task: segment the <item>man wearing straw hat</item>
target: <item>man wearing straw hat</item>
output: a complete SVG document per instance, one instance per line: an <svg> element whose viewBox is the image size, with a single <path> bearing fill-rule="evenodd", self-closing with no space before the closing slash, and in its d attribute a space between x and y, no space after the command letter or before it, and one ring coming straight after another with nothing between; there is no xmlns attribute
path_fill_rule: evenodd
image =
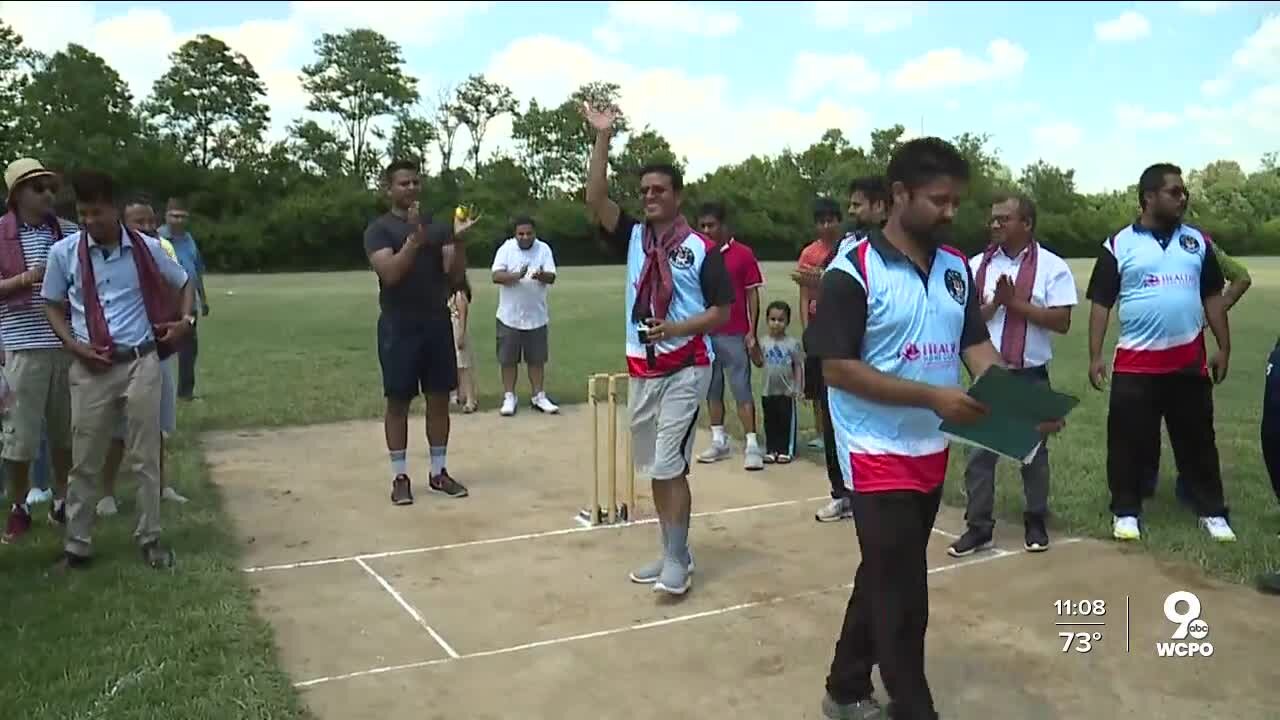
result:
<svg viewBox="0 0 1280 720"><path fill-rule="evenodd" d="M49 323L40 294L49 250L56 241L77 231L75 224L57 218L52 209L58 186L57 176L34 158L21 158L7 165L4 176L7 192L6 212L0 220L0 329L8 355L6 371L14 393L13 405L4 424L3 460L11 485L12 506L0 542L13 543L30 531L32 521L27 498L30 482L29 471L40 450L42 433L46 426L53 469L54 500L50 512L51 522L65 524L64 502L71 459L71 411L68 378L71 357Z"/></svg>

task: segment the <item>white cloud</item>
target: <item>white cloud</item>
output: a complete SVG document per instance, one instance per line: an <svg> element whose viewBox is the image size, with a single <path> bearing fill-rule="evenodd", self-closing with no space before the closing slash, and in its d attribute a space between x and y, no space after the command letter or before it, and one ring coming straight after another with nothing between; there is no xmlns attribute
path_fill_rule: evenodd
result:
<svg viewBox="0 0 1280 720"><path fill-rule="evenodd" d="M671 0L652 0L648 2L613 2L609 5L608 16L604 24L593 30L593 37L610 52L619 52L626 39L643 39L647 42L663 41L673 34L687 35L705 38L720 38L735 34L741 27L741 18L732 11L713 8L707 5Z"/></svg>
<svg viewBox="0 0 1280 720"><path fill-rule="evenodd" d="M805 51L797 55L794 61L790 81L790 93L793 100L804 100L816 95L840 93L864 93L878 90L880 83L880 76L862 56L854 54L836 55L826 55Z"/></svg>
<svg viewBox="0 0 1280 720"><path fill-rule="evenodd" d="M1144 15L1133 11L1127 11L1113 19L1099 22L1095 24L1095 36L1098 40L1106 42L1119 42L1132 41L1148 36L1151 30L1149 22Z"/></svg>
<svg viewBox="0 0 1280 720"><path fill-rule="evenodd" d="M1232 56L1233 65L1240 70L1251 71L1267 75L1280 76L1280 14L1269 16Z"/></svg>
<svg viewBox="0 0 1280 720"><path fill-rule="evenodd" d="M1226 94L1230 90L1233 82L1229 76L1224 74L1224 75L1211 79L1202 83L1201 88L1201 92L1208 97L1219 97Z"/></svg>
<svg viewBox="0 0 1280 720"><path fill-rule="evenodd" d="M369 28L404 46L416 46L429 45L442 38L455 35L462 31L467 17L487 11L495 3L489 2L428 2L374 3L362 1L310 0L296 0L290 3L290 21L302 24L313 32L342 32L350 28Z"/></svg>
<svg viewBox="0 0 1280 720"><path fill-rule="evenodd" d="M924 90L944 86L952 86L983 83L992 80L1016 76L1022 71L1028 56L1023 48L1005 39L997 39L988 46L986 59L975 57L954 48L933 50L918 58L908 61L893 75L893 86L900 90Z"/></svg>
<svg viewBox="0 0 1280 720"><path fill-rule="evenodd" d="M814 1L814 17L819 28L825 30L839 30L854 26L865 32L875 34L888 32L909 26L915 18L925 12L928 3L900 0L886 0L877 2L863 1L859 2L853 1L838 2L834 1Z"/></svg>
<svg viewBox="0 0 1280 720"><path fill-rule="evenodd" d="M522 97L557 106L583 83L605 79L621 85L620 106L636 128L650 125L668 139L676 153L688 157L691 179L722 164L738 162L754 154L776 153L787 147L802 148L818 140L825 129L841 128L848 137L870 129L866 111L823 100L814 111L799 111L773 101L758 99L738 100L729 96L727 79L720 75L693 75L672 67L638 67L597 54L583 46L556 37L541 35L517 39L493 57L485 75L519 90ZM493 151L511 141L495 124Z"/></svg>
<svg viewBox="0 0 1280 720"><path fill-rule="evenodd" d="M1116 122L1122 127L1128 129L1157 130L1170 128L1178 124L1180 119L1176 114L1165 111L1149 111L1140 105L1130 104L1119 104L1115 109Z"/></svg>
<svg viewBox="0 0 1280 720"><path fill-rule="evenodd" d="M1219 1L1209 0L1207 1L1185 1L1179 2L1179 6L1186 10L1204 15L1212 15L1228 8L1237 3L1226 1Z"/></svg>

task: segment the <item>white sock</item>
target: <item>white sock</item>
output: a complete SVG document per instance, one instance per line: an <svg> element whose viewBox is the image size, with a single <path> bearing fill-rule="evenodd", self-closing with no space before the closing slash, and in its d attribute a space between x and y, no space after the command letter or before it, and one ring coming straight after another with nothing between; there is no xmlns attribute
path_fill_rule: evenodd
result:
<svg viewBox="0 0 1280 720"><path fill-rule="evenodd" d="M407 467L406 450L399 451L389 451L393 475L393 479L398 476L407 474Z"/></svg>
<svg viewBox="0 0 1280 720"><path fill-rule="evenodd" d="M719 426L713 425L711 427L713 444L718 446L725 445L727 440L723 424Z"/></svg>
<svg viewBox="0 0 1280 720"><path fill-rule="evenodd" d="M753 432L746 434L746 444L749 449L758 449L757 434Z"/></svg>
<svg viewBox="0 0 1280 720"><path fill-rule="evenodd" d="M516 399L516 397L515 393L511 392L505 392L504 395L504 399L512 400Z"/></svg>
<svg viewBox="0 0 1280 720"><path fill-rule="evenodd" d="M446 447L431 447L429 451L430 457L430 473L433 478L439 475L445 470L446 464Z"/></svg>

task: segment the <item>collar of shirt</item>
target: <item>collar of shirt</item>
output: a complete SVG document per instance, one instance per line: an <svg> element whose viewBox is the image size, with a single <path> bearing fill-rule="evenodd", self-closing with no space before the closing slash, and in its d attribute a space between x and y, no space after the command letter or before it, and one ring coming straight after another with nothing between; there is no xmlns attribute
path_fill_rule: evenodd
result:
<svg viewBox="0 0 1280 720"><path fill-rule="evenodd" d="M886 261L894 261L904 263L916 272L921 279L927 283L937 251L928 257L929 267L923 269L918 266L900 250L888 241L880 229L874 229L868 232L868 241L871 247Z"/></svg>
<svg viewBox="0 0 1280 720"><path fill-rule="evenodd" d="M1132 224L1131 228L1134 233L1150 236L1156 240L1163 246L1167 246L1170 241L1176 236L1183 226L1181 223L1177 225L1166 234L1158 229L1145 226L1140 219Z"/></svg>
<svg viewBox="0 0 1280 720"><path fill-rule="evenodd" d="M723 254L727 253L730 249L735 243L736 239L731 237L730 239L723 244L720 248L720 252Z"/></svg>
<svg viewBox="0 0 1280 720"><path fill-rule="evenodd" d="M1000 246L998 255L1002 255L1006 258L1012 261L1019 261L1025 257L1035 241L1034 239L1030 239L1026 245L1017 253L1012 255L1009 254L1007 248L1003 245Z"/></svg>
<svg viewBox="0 0 1280 720"><path fill-rule="evenodd" d="M132 241L129 233L124 225L120 225L120 230L121 234L120 239L120 243L118 247L123 248L132 248ZM101 247L100 245L86 229L85 234L88 240L89 247Z"/></svg>

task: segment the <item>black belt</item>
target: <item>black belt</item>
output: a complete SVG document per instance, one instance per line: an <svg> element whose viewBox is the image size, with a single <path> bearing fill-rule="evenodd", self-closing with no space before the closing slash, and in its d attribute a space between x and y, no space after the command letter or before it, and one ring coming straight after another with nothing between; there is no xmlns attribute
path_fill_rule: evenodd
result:
<svg viewBox="0 0 1280 720"><path fill-rule="evenodd" d="M119 345L114 346L110 357L112 364L120 364L134 361L143 358L156 350L156 343L153 341L149 341L140 345L132 347Z"/></svg>

